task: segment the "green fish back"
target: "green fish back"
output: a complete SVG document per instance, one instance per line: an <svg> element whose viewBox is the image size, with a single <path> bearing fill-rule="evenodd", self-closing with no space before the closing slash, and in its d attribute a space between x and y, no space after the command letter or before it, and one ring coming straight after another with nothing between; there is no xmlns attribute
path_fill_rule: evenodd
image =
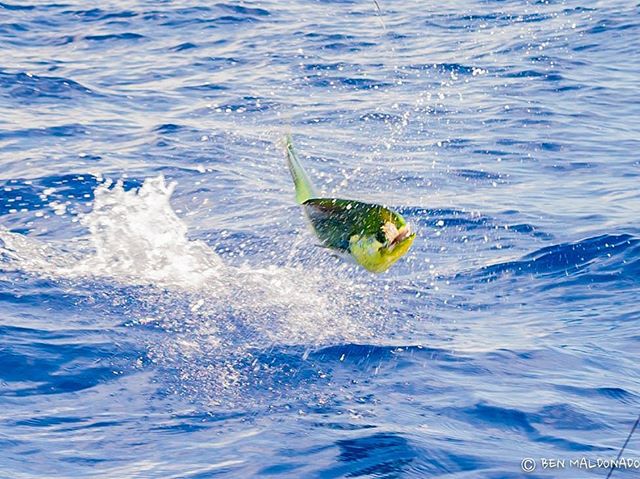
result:
<svg viewBox="0 0 640 479"><path fill-rule="evenodd" d="M324 198L310 198L303 203L307 215L319 238L325 246L341 250L348 250L350 238L354 235L369 236L376 236L382 244L385 240L381 227L389 221L399 225L404 225L405 221L400 215L380 205L365 203L353 200Z"/></svg>

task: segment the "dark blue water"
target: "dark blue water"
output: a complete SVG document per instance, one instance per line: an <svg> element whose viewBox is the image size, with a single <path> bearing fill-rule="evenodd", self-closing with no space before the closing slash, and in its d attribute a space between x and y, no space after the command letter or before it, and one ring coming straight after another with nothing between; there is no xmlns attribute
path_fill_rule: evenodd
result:
<svg viewBox="0 0 640 479"><path fill-rule="evenodd" d="M640 410L640 229L637 222L640 211L640 8L629 1L380 1L380 13L370 0L217 3L190 1L2 1L0 16L0 478L199 478L223 477L522 478L521 459L535 458L538 468L526 477L606 477L607 468L569 468L568 460L615 458ZM318 247L297 205L278 141L290 131L303 159L325 193L384 203L398 208L420 233L410 254L384 275L372 275ZM543 469L541 458L565 459L566 469ZM640 437L633 437L624 456L640 458ZM636 477L638 470L616 470L612 477Z"/></svg>

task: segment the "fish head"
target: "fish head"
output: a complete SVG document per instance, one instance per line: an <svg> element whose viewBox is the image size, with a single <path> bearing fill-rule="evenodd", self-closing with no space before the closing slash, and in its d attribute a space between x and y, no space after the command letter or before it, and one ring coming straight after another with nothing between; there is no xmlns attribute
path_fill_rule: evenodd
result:
<svg viewBox="0 0 640 479"><path fill-rule="evenodd" d="M384 235L383 242L380 234L372 235L354 235L350 238L349 245L349 250L351 254L358 263L370 272L380 273L386 271L397 261L408 252L416 236L408 224L398 224L391 221L387 221L381 226L381 230Z"/></svg>

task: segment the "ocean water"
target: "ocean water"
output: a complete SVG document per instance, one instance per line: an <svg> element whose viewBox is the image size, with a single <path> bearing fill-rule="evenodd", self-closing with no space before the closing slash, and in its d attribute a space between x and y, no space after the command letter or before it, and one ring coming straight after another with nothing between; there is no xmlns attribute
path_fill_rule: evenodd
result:
<svg viewBox="0 0 640 479"><path fill-rule="evenodd" d="M606 477L608 468L570 466L569 460L615 459L640 411L640 226L640 6L628 1L419 1L367 0L206 2L194 0L157 1L1 0L0 9L0 478L427 478ZM374 276L318 246L297 205L279 141L291 132L301 157L325 194L383 203L398 209L419 232L411 252L387 273ZM633 436L623 456L640 459L640 436ZM638 469L616 469L611 477L638 477ZM565 468L544 468L544 458L566 460ZM524 458L536 460L535 472L521 470Z"/></svg>

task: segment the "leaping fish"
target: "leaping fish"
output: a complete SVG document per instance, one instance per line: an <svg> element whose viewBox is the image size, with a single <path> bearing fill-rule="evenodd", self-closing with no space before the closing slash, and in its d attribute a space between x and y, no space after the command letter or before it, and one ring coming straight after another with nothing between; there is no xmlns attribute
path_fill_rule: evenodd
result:
<svg viewBox="0 0 640 479"><path fill-rule="evenodd" d="M381 205L366 203L355 200L336 198L322 198L318 196L312 183L302 166L294 150L291 137L287 136L285 140L287 162L295 185L296 201L301 204L316 234L324 246L343 252L347 252L362 266L369 271L377 273L386 271L410 249L416 235L401 215L396 212Z"/></svg>

